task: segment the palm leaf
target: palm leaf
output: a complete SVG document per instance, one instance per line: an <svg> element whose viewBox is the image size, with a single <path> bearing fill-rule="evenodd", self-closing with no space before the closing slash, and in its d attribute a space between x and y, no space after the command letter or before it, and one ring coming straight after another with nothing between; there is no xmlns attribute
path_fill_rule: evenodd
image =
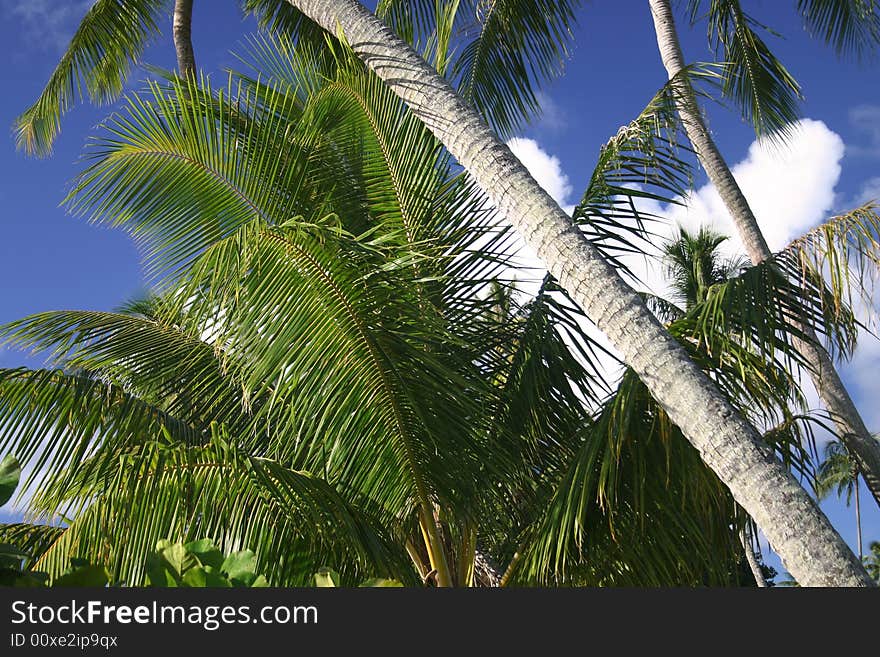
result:
<svg viewBox="0 0 880 657"><path fill-rule="evenodd" d="M808 27L815 35L821 38L839 54L854 54L860 59L873 52L880 42L880 9L874 0L798 0L797 7Z"/></svg>
<svg viewBox="0 0 880 657"><path fill-rule="evenodd" d="M459 3L458 13L466 15L460 53L451 72L452 79L458 82L459 93L474 106L501 136L511 136L540 110L537 85L560 72L570 50L571 31L575 20L574 13L580 2L576 0L521 2L514 0L464 0Z"/></svg>
<svg viewBox="0 0 880 657"><path fill-rule="evenodd" d="M722 89L724 96L734 102L746 120L752 124L759 137L787 137L790 133L791 125L799 116L800 86L760 37L755 29L763 27L743 11L739 0L708 0L708 33L709 39L717 54L729 67ZM692 23L699 19L705 3L701 0L689 0Z"/></svg>
<svg viewBox="0 0 880 657"><path fill-rule="evenodd" d="M60 131L61 118L73 105L77 99L86 94L93 103L105 103L115 100L121 94L132 64L136 63L148 43L159 33L158 17L168 9L169 0L97 0L82 20L68 47L36 102L16 119L15 129L17 145L28 153L43 156L50 154L54 140Z"/></svg>

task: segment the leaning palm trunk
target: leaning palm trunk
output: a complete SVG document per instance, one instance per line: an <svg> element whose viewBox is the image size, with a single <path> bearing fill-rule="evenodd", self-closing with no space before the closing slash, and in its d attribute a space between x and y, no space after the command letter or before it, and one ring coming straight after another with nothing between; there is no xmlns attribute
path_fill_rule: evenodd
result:
<svg viewBox="0 0 880 657"><path fill-rule="evenodd" d="M173 38L176 51L179 73L181 77L188 77L194 74L196 69L195 58L191 37L191 32L193 0L175 0L173 16Z"/></svg>
<svg viewBox="0 0 880 657"><path fill-rule="evenodd" d="M654 317L636 293L619 276L569 218L468 104L416 53L355 0L287 0L329 32L343 37L354 51L412 110L470 173L483 190L548 266L550 271L612 342L657 400L739 502L764 531L792 574L804 585L872 585L864 569L804 489L761 442L758 432L746 422Z"/></svg>
<svg viewBox="0 0 880 657"><path fill-rule="evenodd" d="M759 588L767 588L767 583L757 558L755 552L752 542L751 532L747 523L740 534L740 540L743 547L746 559L756 583Z"/></svg>
<svg viewBox="0 0 880 657"><path fill-rule="evenodd" d="M685 67L669 0L649 0L661 57L670 79L680 79L680 87L676 96L677 109L686 133L708 177L717 190L733 220L749 256L754 264L760 264L772 255L749 204L711 137L699 110L696 97L687 80L678 75ZM808 371L821 399L834 418L841 440L855 458L868 486L876 501L880 504L880 445L873 440L851 398L841 380L827 351L823 348L811 327L797 324L798 331L807 336L807 341L796 337L792 343L806 363Z"/></svg>
<svg viewBox="0 0 880 657"><path fill-rule="evenodd" d="M860 561L863 560L863 551L862 530L859 485L859 473L857 469L854 469L852 473L853 481L854 482L855 510L857 533L857 555Z"/></svg>

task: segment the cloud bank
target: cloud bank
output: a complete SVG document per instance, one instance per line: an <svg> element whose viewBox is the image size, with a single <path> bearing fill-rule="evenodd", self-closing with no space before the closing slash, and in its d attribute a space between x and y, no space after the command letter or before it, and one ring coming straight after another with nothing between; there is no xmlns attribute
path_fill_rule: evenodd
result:
<svg viewBox="0 0 880 657"><path fill-rule="evenodd" d="M841 177L841 163L846 149L840 136L819 120L805 119L799 122L790 141L783 147L752 142L744 158L732 167L732 172L745 193L772 251L782 249L792 240L828 218L835 201L835 189ZM727 255L739 255L745 252L722 201L710 183L697 189L683 201L684 205L662 206L656 203L642 203L643 210L660 216L664 221L651 227L660 237L653 246L655 255L659 255L662 240L673 237L680 225L692 231L705 224L730 237L723 248ZM876 372L880 367L880 341L868 334L862 334L859 348L852 362L843 364L841 370L872 431L880 431L880 410L873 401L877 396ZM530 139L514 139L508 144L543 188L570 213L573 187L558 158L544 150L538 142ZM626 262L644 283L634 287L669 297L662 265L659 261L633 257ZM880 177L865 181L859 196L859 202L880 197ZM812 407L819 408L818 396L809 380L804 380L804 391ZM529 249L524 248L519 258L530 266L543 267ZM609 358L603 364L612 381L619 370ZM592 326L588 333L608 347L607 340ZM532 291L529 286L520 286L526 292Z"/></svg>

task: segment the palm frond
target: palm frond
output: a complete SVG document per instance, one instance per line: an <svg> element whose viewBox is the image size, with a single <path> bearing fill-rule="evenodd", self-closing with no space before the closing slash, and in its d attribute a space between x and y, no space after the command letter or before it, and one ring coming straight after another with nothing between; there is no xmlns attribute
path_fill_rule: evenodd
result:
<svg viewBox="0 0 880 657"><path fill-rule="evenodd" d="M15 120L16 144L29 154L45 156L51 153L52 145L60 130L61 119L77 100L86 94L93 103L105 103L115 100L121 94L132 64L137 62L145 47L159 33L158 18L168 9L169 0L97 0L85 15L65 52L36 102Z"/></svg>
<svg viewBox="0 0 880 657"><path fill-rule="evenodd" d="M777 256L780 265L794 283L802 288L812 287L815 291L812 297L818 299L823 314L844 324L851 316L853 307L873 308L873 294L880 264L880 216L875 200L845 213L834 217L789 243ZM845 357L851 350L840 350Z"/></svg>
<svg viewBox="0 0 880 657"><path fill-rule="evenodd" d="M707 3L708 36L717 56L729 66L722 89L723 95L737 106L746 120L753 125L758 137L783 138L789 137L792 123L799 118L800 86L757 33L756 28L767 29L744 12L739 0L689 0L692 22L696 22L703 14L703 6Z"/></svg>
<svg viewBox="0 0 880 657"><path fill-rule="evenodd" d="M571 48L570 44L578 0L542 0L531 2L520 2L516 0L462 0L458 13L468 12L461 38L461 49L451 72L452 79L458 83L459 93L476 107L500 136L511 136L538 113L541 104L537 93L540 84L560 72Z"/></svg>
<svg viewBox="0 0 880 657"><path fill-rule="evenodd" d="M380 523L341 497L330 485L311 474L286 468L272 461L250 457L236 448L230 437L219 427L209 444L195 448L157 441L119 461L111 477L102 480L104 488L97 490L84 486L77 515L58 541L42 556L36 566L56 575L72 555L107 564L114 578L132 585L142 584L144 558L162 537L185 541L210 536L223 550L255 549L262 570L275 585L303 585L323 560L345 572L378 572L412 581L411 569L403 551L397 549Z"/></svg>
<svg viewBox="0 0 880 657"><path fill-rule="evenodd" d="M650 227L651 223L660 219L645 209L645 201L675 205L687 194L693 178L691 162L688 158L689 149L680 142L681 128L676 109L676 98L680 91L680 82L684 77L696 88L699 83L716 84L720 74L718 66L702 65L687 68L661 88L636 118L617 132L601 149L596 166L581 200L573 212L573 217L596 247L623 273L634 279L619 257L629 254L644 254L647 244L657 239Z"/></svg>
<svg viewBox="0 0 880 657"><path fill-rule="evenodd" d="M812 33L834 48L838 54L853 54L860 59L874 53L880 41L880 7L875 0L798 0L797 8Z"/></svg>
<svg viewBox="0 0 880 657"><path fill-rule="evenodd" d="M0 524L0 542L12 545L27 555L22 565L26 569L30 569L42 556L61 536L65 532L66 527L44 524L10 523L8 524Z"/></svg>

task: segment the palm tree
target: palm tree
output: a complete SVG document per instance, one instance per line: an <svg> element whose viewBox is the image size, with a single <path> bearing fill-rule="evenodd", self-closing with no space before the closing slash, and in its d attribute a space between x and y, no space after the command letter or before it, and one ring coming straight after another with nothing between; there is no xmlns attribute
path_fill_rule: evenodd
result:
<svg viewBox="0 0 880 657"><path fill-rule="evenodd" d="M554 275L632 364L666 411L760 525L795 574L808 583L865 583L868 579L843 542L791 475L761 445L759 435L734 409L673 339L559 207L546 195L490 129L436 71L355 1L289 3L331 34L342 34L355 53L408 104L415 115L434 133L547 262ZM532 47L546 60L557 51L540 44Z"/></svg>
<svg viewBox="0 0 880 657"><path fill-rule="evenodd" d="M701 315L699 308L709 306L710 299L724 294L724 289L731 286L731 280L741 276L747 269L749 264L745 258L722 259L717 250L727 238L707 227L701 227L695 235L680 227L678 238L666 244L663 250L674 299L683 305L682 316L688 313ZM754 548L751 521L742 524L740 539L747 562L758 587L767 588L767 582ZM727 330L729 326L709 324L714 329ZM805 454L800 467L803 472L809 458ZM755 346L758 354L765 353L759 341Z"/></svg>
<svg viewBox="0 0 880 657"><path fill-rule="evenodd" d="M870 551L869 556L865 558L866 569L871 577L880 584L880 542L876 541L872 541L869 546Z"/></svg>
<svg viewBox="0 0 880 657"><path fill-rule="evenodd" d="M665 245L664 252L668 276L672 283L673 294L684 307L686 311L706 302L712 286L722 284L739 273L747 265L743 259L725 260L718 255L718 247L728 238L706 227L701 227L695 235L680 227L678 238Z"/></svg>
<svg viewBox="0 0 880 657"><path fill-rule="evenodd" d="M859 471L856 463L842 443L837 441L831 441L825 446L824 458L817 472L816 493L820 500L827 498L835 489L838 496L846 495L846 505L849 506L854 496L855 499L855 511L857 534L857 552L859 559L863 559L861 516L859 489Z"/></svg>
<svg viewBox="0 0 880 657"><path fill-rule="evenodd" d="M723 50L723 59L732 63L724 80L723 92L735 100L760 134L785 131L787 124L797 117L797 84L754 31L738 0L713 1L709 13L710 35ZM670 79L679 79L677 104L683 127L703 167L730 214L752 262L758 264L773 258L749 204L711 136L703 118L689 77L679 75L686 67L676 31L670 0L649 0L661 57ZM791 337L825 406L833 415L843 442L854 456L876 501L880 505L880 446L872 439L831 358L819 341L812 327L793 317L790 321L798 334ZM870 49L880 42L880 12L874 3L829 2L801 2L797 6L809 24L840 50ZM806 272L820 280L824 266L836 261L837 266L830 266L832 275L849 283L848 268L851 259L880 263L876 236L880 218L868 207L859 212L866 221L830 222L828 235L843 230L825 242L826 250L839 245L840 252L826 258L824 249L817 254L801 253L802 266L794 271L802 277ZM692 17L697 17L702 2L691 0Z"/></svg>
<svg viewBox="0 0 880 657"><path fill-rule="evenodd" d="M738 583L740 514L727 490L631 371L610 398L592 367L591 342L578 323L581 312L550 277L525 306L498 277L510 232L420 123L344 49L331 54L258 39L251 46L261 82L238 74L231 88L215 90L175 78L130 102L128 113L110 118L71 197L74 208L131 231L147 251L150 269L167 291L159 299L133 304L119 313L57 312L32 316L3 329L16 344L56 354L56 368L43 371L9 370L0 373L1 442L34 468L38 491L32 509L40 515L73 517L68 528L7 526L4 537L26 543L40 569L58 574L74 554L107 563L115 578L138 584L144 556L160 537L181 540L210 535L225 549L253 546L269 579L277 584L307 583L324 558L351 583L380 573L406 582L468 585L483 579L477 571L488 554L511 583L674 585ZM649 131L672 116L666 89L639 118L606 145L582 204L598 217L622 217L644 191L625 187L636 165L651 172L654 194L677 195L682 182L670 146ZM755 418L783 413L797 400L787 372L734 345L719 348L719 335L692 340L696 322L685 318L672 329L732 402ZM771 443L783 459L796 459L802 426L792 421ZM610 254L627 244L594 225L597 247Z"/></svg>
<svg viewBox="0 0 880 657"><path fill-rule="evenodd" d="M627 286L572 222L484 122L436 71L360 4L351 0L294 0L289 3L330 33L341 32L354 52L398 95L472 176L481 188L547 265L549 270L608 338L648 386L651 393L760 526L794 575L806 583L869 583L863 569L803 489L760 445L760 436L721 395L650 312L640 297ZM814 555L810 560L819 570L801 560L804 554ZM789 506L785 499L799 501Z"/></svg>
<svg viewBox="0 0 880 657"><path fill-rule="evenodd" d="M178 64L178 70L181 76L186 77L196 74L196 64L191 35L193 0L175 0L173 12L173 36Z"/></svg>
<svg viewBox="0 0 880 657"><path fill-rule="evenodd" d="M226 545L254 545L273 583L304 583L319 566L320 554L353 581L364 573L388 574L410 583L424 576L442 585L471 583L475 576L478 541L509 534L511 490L521 508L534 508L536 472L549 483L587 421L584 395L593 395L594 380L572 356L558 328L577 326L565 306L555 301L552 282L522 311L493 277L506 235L464 174L452 174L447 156L381 84L348 57L330 61L312 52L292 56L290 44L253 43L278 76L270 87L241 76L238 96L177 82L131 104L134 121L115 118L77 192L78 204L89 208L124 175L151 182L121 202L141 204L133 215L101 205L95 209L112 222L120 221L148 244L156 266L174 267L190 248L194 262L163 299L132 304L122 313L59 312L30 317L5 329L14 342L57 353L59 370L2 372L5 443L45 474L32 506L47 517L61 510L75 519L61 535L55 527L29 528L28 539L40 567L56 574L74 553L108 562L115 578L138 584L144 556L161 536L218 535ZM674 559L663 553L643 559L669 569L720 558L704 548L705 531L694 531ZM682 440L690 465L674 475L712 477ZM312 208L308 218L286 219L288 208ZM289 142L275 138L293 122L300 127ZM491 284L494 294L482 302L472 293ZM19 540L26 528L15 526L3 533ZM719 516L715 531L726 534L727 522ZM696 504L685 517L706 515ZM714 494L728 496L716 480ZM329 77L315 78L316 66Z"/></svg>

